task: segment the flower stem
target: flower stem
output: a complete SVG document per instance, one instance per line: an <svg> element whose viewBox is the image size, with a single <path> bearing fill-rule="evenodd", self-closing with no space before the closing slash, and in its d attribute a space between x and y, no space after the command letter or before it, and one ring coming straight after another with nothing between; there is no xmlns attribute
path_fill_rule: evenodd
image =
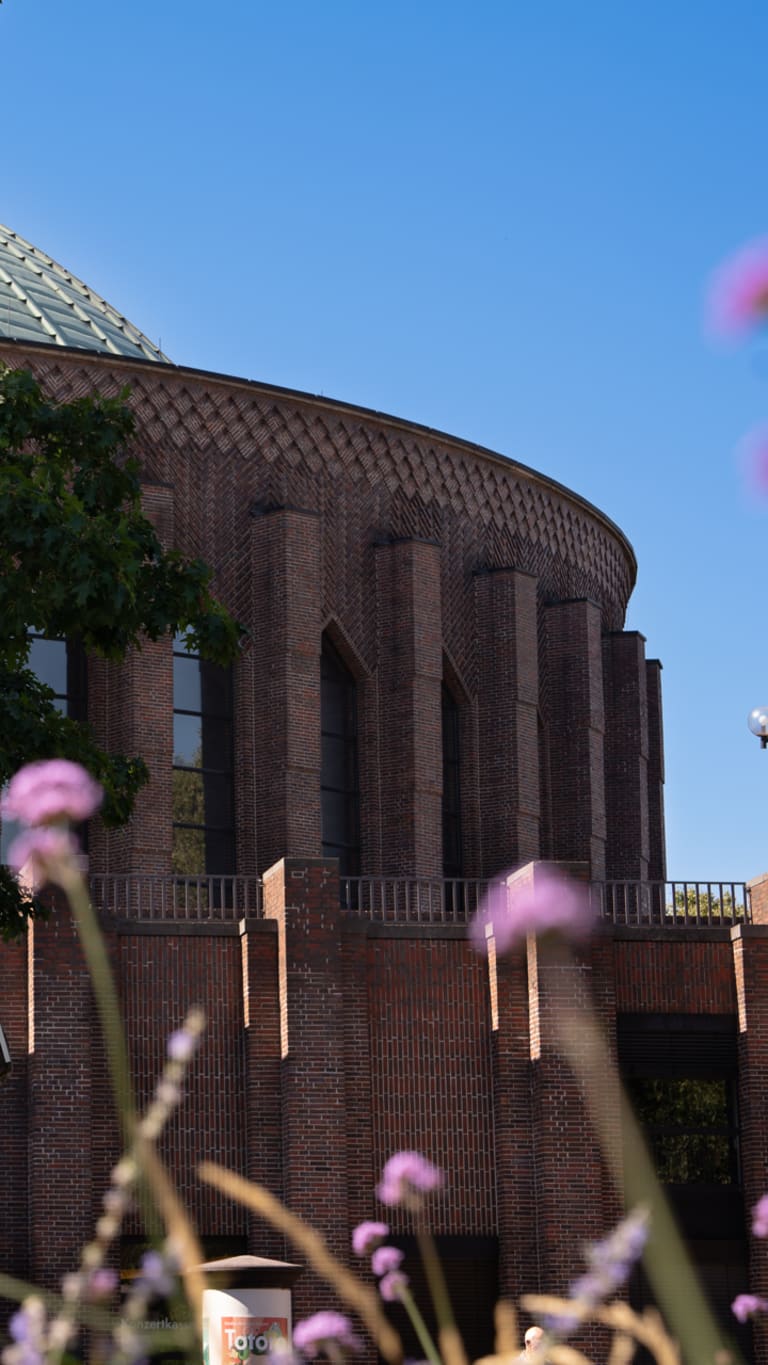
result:
<svg viewBox="0 0 768 1365"><path fill-rule="evenodd" d="M426 1228L420 1226L417 1230L418 1244L438 1324L438 1337L446 1365L466 1365L466 1355L455 1322L442 1267L433 1238Z"/></svg>
<svg viewBox="0 0 768 1365"><path fill-rule="evenodd" d="M434 1365L442 1365L441 1359L421 1313L412 1295L408 1289L404 1287L399 1292L400 1299L406 1311L426 1357Z"/></svg>

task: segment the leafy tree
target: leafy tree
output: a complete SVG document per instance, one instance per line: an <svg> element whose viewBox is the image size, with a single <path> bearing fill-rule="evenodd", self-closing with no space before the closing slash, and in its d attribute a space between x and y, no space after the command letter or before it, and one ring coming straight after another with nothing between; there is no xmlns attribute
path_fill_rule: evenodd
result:
<svg viewBox="0 0 768 1365"><path fill-rule="evenodd" d="M149 778L145 765L139 758L105 753L87 726L59 712L53 694L28 668L31 629L47 637L77 641L86 652L117 661L144 637L155 641L171 631L182 631L189 647L211 661L225 666L235 658L242 629L210 592L211 571L200 560L186 560L176 551L164 551L150 521L142 514L139 463L127 453L135 429L125 390L116 400L95 396L60 404L46 397L28 370L0 370L0 785L22 765L38 758L63 756L83 764L106 789L102 817L111 826L128 820L137 793ZM42 908L23 896L8 871L0 868L0 935L9 939L22 931L27 915Z"/></svg>

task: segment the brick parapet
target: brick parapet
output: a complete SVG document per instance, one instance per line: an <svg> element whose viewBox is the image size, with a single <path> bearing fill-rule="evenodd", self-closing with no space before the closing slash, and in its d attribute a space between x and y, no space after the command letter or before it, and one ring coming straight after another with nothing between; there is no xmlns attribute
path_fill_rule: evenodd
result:
<svg viewBox="0 0 768 1365"><path fill-rule="evenodd" d="M537 615L537 581L533 576L509 569L475 575L476 628L481 684L477 699L479 799L483 817L481 823L482 875L492 875L540 856L540 825Z"/></svg>
<svg viewBox="0 0 768 1365"><path fill-rule="evenodd" d="M552 817L551 856L557 861L588 861L593 880L602 880L605 875L606 814L604 751L605 723L600 608L587 599L552 603L545 608L546 723L551 771L549 785Z"/></svg>

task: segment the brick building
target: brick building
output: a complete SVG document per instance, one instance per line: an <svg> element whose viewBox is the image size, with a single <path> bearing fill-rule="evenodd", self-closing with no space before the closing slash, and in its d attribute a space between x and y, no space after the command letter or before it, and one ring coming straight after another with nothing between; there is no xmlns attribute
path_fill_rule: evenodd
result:
<svg viewBox="0 0 768 1365"><path fill-rule="evenodd" d="M130 389L147 506L165 542L214 566L216 592L250 632L231 675L202 662L168 639L115 664L79 659L65 642L33 640L32 662L70 708L79 707L105 746L145 757L152 775L127 829L90 831L90 878L119 981L138 1089L146 1097L161 1065L165 1038L192 1002L204 1005L210 1024L185 1105L163 1147L211 1251L284 1255L283 1241L195 1180L195 1163L207 1156L261 1181L322 1228L336 1252L346 1256L351 1227L376 1209L372 1188L391 1151L416 1147L450 1173L434 1217L471 1346L485 1350L482 1322L497 1292L561 1291L580 1268L579 1245L606 1232L620 1209L574 1083L553 1042L557 999L592 998L648 1127L687 1236L717 1298L767 1286L764 1245L748 1247L744 1210L766 1187L767 943L758 888L669 888L665 881L660 665L623 621L637 566L628 540L598 508L541 474L466 441L344 403L170 364L146 338L70 275L13 234L0 229L0 362L31 369L56 399ZM52 1285L72 1265L98 1211L118 1143L87 977L66 912L34 928L24 945L0 948L0 1015L14 1063L0 1094L3 1159L0 1267ZM536 948L496 963L473 955L465 927L488 880L543 859L565 864L591 885L603 916L598 934L568 970L537 960ZM308 1274L295 1288L299 1314L327 1300ZM616 1086L606 1083L606 1107L621 1149ZM122 1254L129 1260L143 1234L138 1220L127 1225ZM409 1223L396 1213L392 1226L408 1247Z"/></svg>

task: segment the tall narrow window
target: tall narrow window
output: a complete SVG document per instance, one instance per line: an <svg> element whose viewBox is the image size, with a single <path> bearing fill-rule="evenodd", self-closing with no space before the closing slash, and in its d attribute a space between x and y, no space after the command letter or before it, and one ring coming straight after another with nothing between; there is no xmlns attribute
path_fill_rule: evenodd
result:
<svg viewBox="0 0 768 1365"><path fill-rule="evenodd" d="M184 876L233 874L235 869L235 857L233 783L232 683L230 670L209 663L187 650L182 637L177 635L174 647L173 871Z"/></svg>
<svg viewBox="0 0 768 1365"><path fill-rule="evenodd" d="M321 659L321 823L323 856L339 858L340 876L357 876L360 870L359 802L357 731L357 691L354 678L329 640L324 635Z"/></svg>
<svg viewBox="0 0 768 1365"><path fill-rule="evenodd" d="M54 705L60 713L78 720L86 719L86 664L84 651L78 642L46 637L34 630L29 630L30 645L27 666L43 684L51 688L54 694ZM0 863L7 862L7 850L19 830L17 822L5 819L0 827ZM86 831L80 831L80 841L84 846L87 838Z"/></svg>
<svg viewBox="0 0 768 1365"><path fill-rule="evenodd" d="M443 844L443 874L446 879L462 878L464 869L462 842L460 768L460 707L444 682L442 688L442 755L443 777L442 818Z"/></svg>

